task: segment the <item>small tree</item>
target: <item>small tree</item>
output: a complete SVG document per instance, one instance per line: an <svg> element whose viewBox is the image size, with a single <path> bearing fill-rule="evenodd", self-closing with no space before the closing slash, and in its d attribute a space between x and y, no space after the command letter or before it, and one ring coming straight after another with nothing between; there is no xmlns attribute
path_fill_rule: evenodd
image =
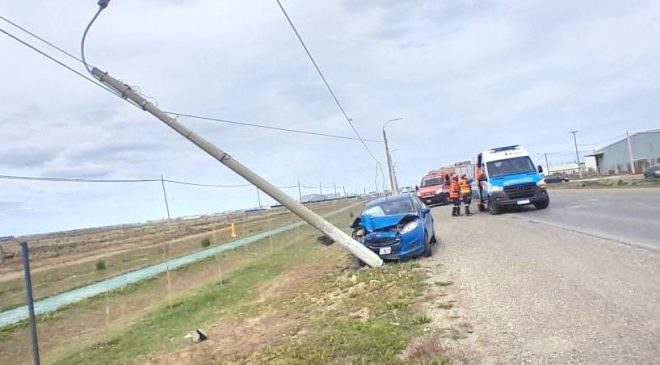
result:
<svg viewBox="0 0 660 365"><path fill-rule="evenodd" d="M97 271L101 271L106 270L107 266L106 265L106 261L104 260L98 260L96 263L96 269Z"/></svg>
<svg viewBox="0 0 660 365"><path fill-rule="evenodd" d="M211 241L209 237L205 238L201 241L201 247L205 248L210 246L211 245Z"/></svg>

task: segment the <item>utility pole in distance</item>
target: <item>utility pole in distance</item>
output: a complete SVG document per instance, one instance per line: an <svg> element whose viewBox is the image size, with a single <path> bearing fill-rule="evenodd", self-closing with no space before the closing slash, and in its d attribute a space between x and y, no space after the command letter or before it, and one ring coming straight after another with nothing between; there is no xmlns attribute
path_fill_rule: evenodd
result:
<svg viewBox="0 0 660 365"><path fill-rule="evenodd" d="M302 194L300 181L298 179L298 186L299 198L299 202L302 203Z"/></svg>
<svg viewBox="0 0 660 365"><path fill-rule="evenodd" d="M385 146L387 163L388 165L389 176L390 180L391 194L392 195L398 194L399 191L398 186L392 165L391 157L388 145L387 137L386 133L385 128L388 124L395 121L401 120L404 118L396 118L386 121L382 128L382 132Z"/></svg>
<svg viewBox="0 0 660 365"><path fill-rule="evenodd" d="M633 175L636 174L636 167L635 169L633 154L632 149L629 132L627 130L626 132L626 136L628 148L630 163L631 167L631 171Z"/></svg>
<svg viewBox="0 0 660 365"><path fill-rule="evenodd" d="M549 165L548 160L547 153L544 153L546 165L546 169L547 173L545 174L550 174Z"/></svg>
<svg viewBox="0 0 660 365"><path fill-rule="evenodd" d="M582 171L580 163L578 148L576 137L576 133L579 131L572 131L569 133L572 133L574 138L575 149L577 162L578 166L579 177L581 180L582 176Z"/></svg>
<svg viewBox="0 0 660 365"><path fill-rule="evenodd" d="M302 219L328 236L371 267L377 267L382 266L383 262L381 258L363 245L353 239L347 234L330 223L323 218L295 200L269 182L246 167L231 156L178 121L162 111L127 85L95 67L91 71L93 76L119 93L122 97L130 100L157 118L220 162L270 196Z"/></svg>

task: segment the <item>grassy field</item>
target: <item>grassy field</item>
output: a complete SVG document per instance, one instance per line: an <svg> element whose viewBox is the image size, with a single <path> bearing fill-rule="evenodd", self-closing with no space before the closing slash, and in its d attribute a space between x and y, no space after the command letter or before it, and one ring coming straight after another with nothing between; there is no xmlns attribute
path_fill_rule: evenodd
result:
<svg viewBox="0 0 660 365"><path fill-rule="evenodd" d="M35 244L40 248L32 258L34 296L37 300L146 266L164 261L168 258L185 254L201 249L201 242L207 238L215 245L232 240L229 223L206 219L194 219L189 222L182 220L176 223L175 233L170 234L170 229L165 225L154 226L150 225L131 227L131 233L137 236L129 238L125 233L117 233L115 229L82 231L77 235L70 233L66 235L68 242L55 244L57 240L50 236L43 237ZM17 263L6 263L4 277L0 274L0 312L26 303L21 266ZM239 238L267 230L267 229L296 221L297 217L287 212L277 211L266 215L252 217L236 222ZM326 213L348 204L348 201L339 201L332 204L317 204L311 208L321 213ZM75 242L85 242L76 252L62 251L60 247L75 247ZM141 238L143 243L139 244Z"/></svg>
<svg viewBox="0 0 660 365"><path fill-rule="evenodd" d="M425 333L432 324L420 306L426 286L424 273L416 262L399 265L392 264L378 269L356 269L349 255L337 247L325 247L315 242L318 233L307 226L260 241L246 249L238 249L178 270L170 275L175 293L173 307L168 306L164 276L68 307L40 321L41 344L45 364L162 364L185 363L196 364L257 363L298 364L315 363L442 364L447 362L419 351L410 351L409 345L413 339ZM29 363L29 339L24 325L0 332L0 352L8 363ZM207 341L195 345L183 336L199 327L210 336ZM344 212L330 220L345 229L355 213Z"/></svg>

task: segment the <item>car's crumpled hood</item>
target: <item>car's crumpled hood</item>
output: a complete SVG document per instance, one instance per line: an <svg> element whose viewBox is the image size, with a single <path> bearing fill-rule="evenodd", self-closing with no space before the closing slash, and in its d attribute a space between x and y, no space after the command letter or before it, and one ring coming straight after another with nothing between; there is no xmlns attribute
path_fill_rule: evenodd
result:
<svg viewBox="0 0 660 365"><path fill-rule="evenodd" d="M386 216L376 217L368 215L364 215L360 216L361 222L367 232L371 232L385 230L396 227L404 218L408 217L412 217L417 218L416 214L408 213L403 214L391 215Z"/></svg>

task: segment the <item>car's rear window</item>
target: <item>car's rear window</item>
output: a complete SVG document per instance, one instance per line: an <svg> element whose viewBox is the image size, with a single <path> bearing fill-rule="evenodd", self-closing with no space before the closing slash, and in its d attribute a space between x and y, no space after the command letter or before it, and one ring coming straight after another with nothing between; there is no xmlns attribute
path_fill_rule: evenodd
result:
<svg viewBox="0 0 660 365"><path fill-rule="evenodd" d="M399 200L389 201L385 201L372 205L370 204L366 206L362 213L363 215L380 216L393 215L409 213L413 213L414 211L412 203L409 199L401 199Z"/></svg>

